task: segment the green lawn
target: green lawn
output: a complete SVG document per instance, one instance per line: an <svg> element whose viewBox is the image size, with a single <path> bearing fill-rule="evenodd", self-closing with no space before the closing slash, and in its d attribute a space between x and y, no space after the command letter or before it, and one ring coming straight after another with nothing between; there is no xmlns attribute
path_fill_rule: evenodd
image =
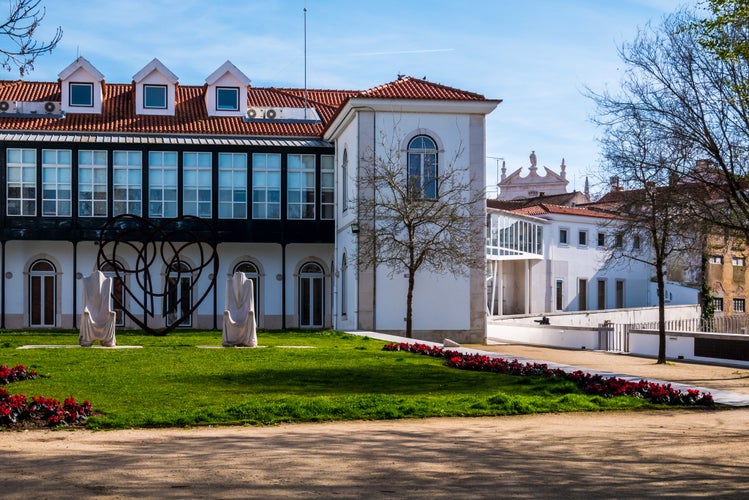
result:
<svg viewBox="0 0 749 500"><path fill-rule="evenodd" d="M175 331L165 337L146 336L139 332L117 333L118 346L137 345L142 349L15 349L23 344L77 344L77 332L34 332L0 331L0 364L11 366L22 364L37 371L43 378L10 384L5 388L12 394L41 395L61 400L72 395L78 401L89 400L98 416L89 419L89 428L113 428L218 424L268 424L288 422L358 419L384 419L439 416L475 416L567 411L650 408L655 407L637 398L605 398L583 395L572 382L459 370L443 366L443 360L402 352L382 352L383 341L336 332L258 332L260 349L217 348L205 349L196 346L221 345L221 332ZM288 348L284 346L309 346L313 348Z"/></svg>

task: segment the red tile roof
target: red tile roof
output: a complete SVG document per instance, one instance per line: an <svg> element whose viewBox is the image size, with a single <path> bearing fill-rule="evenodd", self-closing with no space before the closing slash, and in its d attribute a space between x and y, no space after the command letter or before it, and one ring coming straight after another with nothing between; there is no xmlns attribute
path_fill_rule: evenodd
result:
<svg viewBox="0 0 749 500"><path fill-rule="evenodd" d="M377 98L402 98L417 99L440 100L461 100L484 101L487 99L482 95L465 91L419 79L411 77L402 77L395 81L375 87L361 93L360 97Z"/></svg>
<svg viewBox="0 0 749 500"><path fill-rule="evenodd" d="M509 211L517 214L533 216L539 216L549 214L558 214L567 215L588 217L610 219L617 219L622 218L615 214L585 208L546 204L540 204Z"/></svg>
<svg viewBox="0 0 749 500"><path fill-rule="evenodd" d="M247 122L240 117L208 117L204 99L205 86L176 86L175 116L149 115L135 115L133 84L105 83L103 89L103 105L101 114L81 114L69 113L63 118L8 116L0 117L0 130L27 131L120 133L263 136L288 137L321 137L326 126L346 100L355 97L450 100L486 100L483 96L408 77L365 91L308 89L305 94L308 105L316 109L323 123ZM0 81L0 101L61 101L60 82ZM262 107L304 107L305 90L284 88L250 88L248 90L248 105Z"/></svg>

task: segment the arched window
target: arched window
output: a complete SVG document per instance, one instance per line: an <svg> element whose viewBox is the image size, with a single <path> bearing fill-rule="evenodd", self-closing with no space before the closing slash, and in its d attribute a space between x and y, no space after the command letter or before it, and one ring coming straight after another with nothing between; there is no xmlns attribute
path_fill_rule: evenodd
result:
<svg viewBox="0 0 749 500"><path fill-rule="evenodd" d="M341 201L342 210L345 211L348 209L348 159L347 150L348 149L344 148L342 157L341 178L341 189L342 203Z"/></svg>
<svg viewBox="0 0 749 500"><path fill-rule="evenodd" d="M192 284L192 276L190 268L187 264L181 261L178 261L170 265L165 288L164 306L167 325L171 325L183 318L180 326L192 326L191 316L189 313L192 309L192 298L191 294Z"/></svg>
<svg viewBox="0 0 749 500"><path fill-rule="evenodd" d="M29 319L31 327L54 327L56 315L56 271L54 266L49 260L37 260L29 267L29 309L30 315Z"/></svg>
<svg viewBox="0 0 749 500"><path fill-rule="evenodd" d="M301 267L299 274L299 323L301 328L322 328L324 323L324 272L322 268L319 264L312 262L308 262Z"/></svg>
<svg viewBox="0 0 749 500"><path fill-rule="evenodd" d="M244 261L237 264L234 268L233 273L240 272L245 274L246 278L250 279L253 283L254 303L256 322L259 317L259 308L260 310L259 299L260 275L256 265L248 261Z"/></svg>
<svg viewBox="0 0 749 500"><path fill-rule="evenodd" d="M116 314L116 326L125 326L125 313L124 315L125 301L124 286L123 279L125 275L124 268L121 263L115 261L114 265L109 262L102 265L100 269L104 275L113 279L112 284L111 305Z"/></svg>
<svg viewBox="0 0 749 500"><path fill-rule="evenodd" d="M438 194L437 191L437 164L438 154L436 144L430 137L423 135L418 135L409 142L407 154L408 162L408 182L409 196L414 199L436 199Z"/></svg>
<svg viewBox="0 0 749 500"><path fill-rule="evenodd" d="M348 271L347 258L347 254L344 252L341 259L341 271L340 275L341 279L340 285L341 303L341 315L346 317L348 308L347 289L347 277Z"/></svg>

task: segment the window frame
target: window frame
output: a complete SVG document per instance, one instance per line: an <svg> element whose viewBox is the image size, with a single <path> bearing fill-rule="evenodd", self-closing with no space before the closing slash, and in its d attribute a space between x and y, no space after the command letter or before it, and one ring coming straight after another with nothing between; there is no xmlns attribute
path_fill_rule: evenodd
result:
<svg viewBox="0 0 749 500"><path fill-rule="evenodd" d="M36 216L37 212L37 196L38 192L37 181L38 174L37 169L37 150L32 148L6 148L6 214L11 217L24 216ZM20 162L10 161L11 151L17 151L20 156ZM32 153L33 157L33 161L25 159L26 153ZM18 175L11 175L11 169L18 169ZM11 196L11 189L18 191L18 196ZM11 209L11 202L17 203L17 209ZM31 174L32 179L26 179L26 174ZM16 176L18 180L13 180Z"/></svg>
<svg viewBox="0 0 749 500"><path fill-rule="evenodd" d="M409 140L406 155L406 166L408 195L410 199L427 200L435 200L439 198L439 150L436 141L431 137L425 134L420 134ZM427 140L431 143L432 148L424 144ZM415 145L418 141L422 141L420 146Z"/></svg>
<svg viewBox="0 0 749 500"><path fill-rule="evenodd" d="M160 84L143 84L143 109L168 109L168 86ZM163 91L163 105L155 105L149 104L149 90L159 90Z"/></svg>
<svg viewBox="0 0 749 500"><path fill-rule="evenodd" d="M578 246L583 247L587 247L588 245L588 231L586 230L578 230Z"/></svg>
<svg viewBox="0 0 749 500"><path fill-rule="evenodd" d="M348 209L348 157L347 148L344 148L342 156L341 171L341 200L342 212L346 213Z"/></svg>
<svg viewBox="0 0 749 500"><path fill-rule="evenodd" d="M715 254L716 255L710 255L709 259L709 263L712 264L723 265L724 261L723 255L719 255Z"/></svg>
<svg viewBox="0 0 749 500"><path fill-rule="evenodd" d="M179 156L178 151L148 151L148 218L173 218L179 216L179 181L178 177L179 161ZM174 164L166 164L167 155L174 157ZM168 174L173 174L174 184L166 182ZM157 183L157 173L160 173L161 181ZM159 157L162 159L158 162L153 161ZM160 210L155 210L156 206L157 203ZM161 194L157 199L156 194ZM173 200L171 196L173 192Z"/></svg>
<svg viewBox="0 0 749 500"><path fill-rule="evenodd" d="M737 267L745 267L746 265L746 260L744 257L736 256L732 256L732 266Z"/></svg>
<svg viewBox="0 0 749 500"><path fill-rule="evenodd" d="M182 194L182 210L183 215L189 215L207 219L212 218L212 155L210 152L190 151L183 151L182 156L182 173L183 175L181 184ZM201 199L201 192L204 196L207 192L207 199ZM208 184L207 186L202 182L207 178ZM187 158L194 158L195 161L189 160ZM204 162L207 157L207 164Z"/></svg>
<svg viewBox="0 0 749 500"><path fill-rule="evenodd" d="M300 153L301 154L287 154L287 189L286 218L290 220L314 220L316 217L316 173L317 155ZM298 185L292 180L296 175L299 180ZM308 165L310 160L312 160L312 166ZM298 161L298 165L294 165Z"/></svg>
<svg viewBox="0 0 749 500"><path fill-rule="evenodd" d="M240 91L239 87L217 86L215 90L215 111L239 111L239 99ZM234 94L233 99L234 103L231 107L227 106L221 104L220 94L228 91L232 91Z"/></svg>
<svg viewBox="0 0 749 500"><path fill-rule="evenodd" d="M114 150L112 153L112 215L131 214L139 216L143 215L143 152L139 150ZM118 163L118 159L124 154L125 163ZM118 181L122 171L124 174L124 183ZM124 192L125 197L118 197L118 191ZM121 204L124 204L125 211L119 210ZM137 178L137 182L131 182ZM133 195L138 193L137 198ZM134 210L137 206L138 210Z"/></svg>
<svg viewBox="0 0 749 500"><path fill-rule="evenodd" d="M600 248L605 248L606 246L606 233L600 232L598 233L597 234L597 246Z"/></svg>
<svg viewBox="0 0 749 500"><path fill-rule="evenodd" d="M72 150L68 149L44 148L41 152L41 169L42 173L41 184L41 196L42 208L41 215L44 217L72 217ZM55 162L46 162L47 153L54 153L55 158ZM61 161L61 153L67 153L68 162ZM54 172L54 180L48 180L46 174L49 172ZM67 183L61 175L67 172ZM52 210L47 208L51 206L55 207ZM67 190L67 197L63 196ZM54 196L49 195L54 192Z"/></svg>
<svg viewBox="0 0 749 500"><path fill-rule="evenodd" d="M320 155L320 220L335 220L335 159L334 155Z"/></svg>
<svg viewBox="0 0 749 500"><path fill-rule="evenodd" d="M733 312L736 313L745 313L746 311L746 302L745 298L737 297L732 299L733 305Z"/></svg>
<svg viewBox="0 0 749 500"><path fill-rule="evenodd" d="M578 311L588 311L588 280L585 278L578 278Z"/></svg>
<svg viewBox="0 0 749 500"><path fill-rule="evenodd" d="M78 217L107 217L108 213L108 162L106 150L78 150ZM86 176L82 172L90 170L90 183L84 180ZM83 208L86 203L90 204L90 212L85 214ZM90 154L91 162L83 162L85 153ZM97 171L100 175L103 170L103 182L99 179L97 180ZM97 161L103 155L104 159L103 165ZM103 198L97 198L97 194L100 196L103 192Z"/></svg>
<svg viewBox="0 0 749 500"><path fill-rule="evenodd" d="M555 280L555 292L554 290L555 311L564 311L564 279L559 278Z"/></svg>
<svg viewBox="0 0 749 500"><path fill-rule="evenodd" d="M252 218L260 220L280 220L282 215L282 202L281 198L282 188L282 153L253 153L252 158ZM278 181L272 183L271 178ZM269 161L272 157L273 161Z"/></svg>
<svg viewBox="0 0 749 500"><path fill-rule="evenodd" d="M248 183L247 179L248 161L247 152L218 152L218 184L217 188L218 204L218 218L223 219L246 219L248 214ZM240 157L243 161L237 161ZM231 182L226 183L227 179Z"/></svg>
<svg viewBox="0 0 749 500"><path fill-rule="evenodd" d="M93 108L94 104L93 89L93 83L87 82L69 82L68 91L68 104L70 107ZM80 92L75 92L73 88L83 88L87 88L88 100L84 103L75 102L74 97L80 97Z"/></svg>
<svg viewBox="0 0 749 500"><path fill-rule="evenodd" d="M714 310L717 312L723 312L724 310L724 298L722 297L715 297L713 298Z"/></svg>
<svg viewBox="0 0 749 500"><path fill-rule="evenodd" d="M569 246L569 228L559 228L559 242L560 246Z"/></svg>

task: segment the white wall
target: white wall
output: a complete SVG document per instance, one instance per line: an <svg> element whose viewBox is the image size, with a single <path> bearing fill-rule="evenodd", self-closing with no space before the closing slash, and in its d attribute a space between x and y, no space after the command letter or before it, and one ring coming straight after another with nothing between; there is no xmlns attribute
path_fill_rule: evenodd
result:
<svg viewBox="0 0 749 500"><path fill-rule="evenodd" d="M658 321L658 307L647 307L645 308L613 309L609 310L559 313L550 313L544 314L549 318L551 325L559 325L581 327L596 327L603 322L608 321L615 323L631 324ZM701 311L699 305L683 305L679 306L666 306L665 313L667 321L696 318L700 316ZM526 315L511 317L492 316L489 320L491 324L527 325L533 325L535 321L540 318L541 314L535 315Z"/></svg>

